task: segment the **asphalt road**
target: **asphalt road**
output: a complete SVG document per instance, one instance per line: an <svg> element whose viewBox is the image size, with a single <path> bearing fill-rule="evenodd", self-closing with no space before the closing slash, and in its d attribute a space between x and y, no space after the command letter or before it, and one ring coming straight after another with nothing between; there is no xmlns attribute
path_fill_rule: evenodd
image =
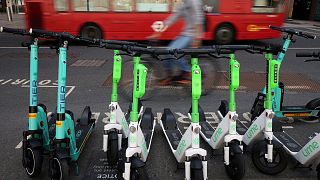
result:
<svg viewBox="0 0 320 180"><path fill-rule="evenodd" d="M27 48L20 48L20 43L24 38L16 35L0 34L0 101L1 121L0 142L1 146L0 161L0 179L28 179L21 163L22 154L21 149L22 132L27 128L27 121L29 93L28 83L29 73L29 60ZM103 158L102 147L102 134L103 126L108 120L108 106L110 101L111 87L103 85L112 72L113 55L111 50L75 46L71 46L68 52L68 66L67 83L68 87L67 108L73 111L78 118L85 105L90 105L92 110L98 118L96 127L85 148L79 160L80 174L74 179L82 179L86 174L90 174L89 164L96 162L98 158ZM293 81L298 84L292 84L284 99L284 104L295 105L304 104L320 95L317 89L320 80L319 71L320 63L315 62L303 63L303 59L294 57L296 52L316 50L320 52L320 40L307 40L297 37L297 42L291 46L281 67L281 71L287 78L294 77ZM151 179L168 179L173 180L184 178L184 169L176 170L175 158L171 153L159 125L157 125L147 164L147 170ZM47 48L48 43L44 43L39 52L39 102L44 103L50 111L54 111L56 104L57 56L54 50ZM142 102L147 107L152 107L153 112L157 118L165 107L172 109L179 121L179 126L183 130L190 124L186 116L191 104L190 96L178 89L161 89L149 100ZM316 179L316 171L307 169L294 169L295 163L293 159L285 171L275 176L269 176L258 172L252 163L250 154L246 152L246 174L244 179L271 179L275 178L286 179ZM228 98L228 91L222 88L217 88L210 95L202 97L200 102L208 118L213 125L217 125L218 121L214 113L219 106L220 100ZM239 52L237 58L241 64L241 74L260 73L265 70L265 62L262 56ZM299 143L305 144L313 131L319 131L318 123L305 123L299 122L283 124L290 135L296 138ZM242 115L250 110L257 91L248 85L236 93L237 111L242 121L247 121ZM208 173L209 179L228 179L224 169L222 151L214 151L215 156L208 159ZM218 59L216 71L222 72L227 70L227 61ZM280 39L255 42L237 42L241 44L255 43L253 44L282 43ZM47 162L45 159L42 173L38 179L47 179ZM120 97L119 102L122 108L126 110L129 104L124 98ZM241 79L240 84L245 86L247 81L252 81L256 76ZM201 147L207 149L209 155L211 155L210 147L201 140ZM306 84L306 80L311 80L313 89L308 88L311 84ZM320 34L320 30L313 33ZM73 169L72 174L76 175Z"/></svg>

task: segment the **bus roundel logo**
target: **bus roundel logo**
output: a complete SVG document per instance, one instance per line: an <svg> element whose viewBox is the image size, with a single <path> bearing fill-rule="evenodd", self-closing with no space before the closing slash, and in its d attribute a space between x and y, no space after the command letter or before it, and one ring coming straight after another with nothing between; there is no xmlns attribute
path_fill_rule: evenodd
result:
<svg viewBox="0 0 320 180"><path fill-rule="evenodd" d="M163 29L164 25L163 21L155 21L151 26L153 30L153 31L158 32L162 31L160 30Z"/></svg>

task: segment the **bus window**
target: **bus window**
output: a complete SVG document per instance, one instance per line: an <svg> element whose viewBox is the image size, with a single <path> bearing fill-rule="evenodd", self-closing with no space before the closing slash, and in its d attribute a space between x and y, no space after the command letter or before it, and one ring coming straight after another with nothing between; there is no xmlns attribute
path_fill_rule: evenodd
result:
<svg viewBox="0 0 320 180"><path fill-rule="evenodd" d="M90 0L89 3L89 11L108 11L109 7L108 8L109 2L108 0Z"/></svg>
<svg viewBox="0 0 320 180"><path fill-rule="evenodd" d="M73 10L76 11L88 11L88 7L87 0L73 0Z"/></svg>
<svg viewBox="0 0 320 180"><path fill-rule="evenodd" d="M182 2L182 0L173 0L172 3L172 11L175 12L178 7L179 7Z"/></svg>
<svg viewBox="0 0 320 180"><path fill-rule="evenodd" d="M73 0L73 10L76 11L108 11L108 1L104 0Z"/></svg>
<svg viewBox="0 0 320 180"><path fill-rule="evenodd" d="M68 1L66 0L55 0L54 3L54 7L56 11L68 11Z"/></svg>
<svg viewBox="0 0 320 180"><path fill-rule="evenodd" d="M169 11L169 7L168 0L137 0L136 9L137 12L167 12Z"/></svg>
<svg viewBox="0 0 320 180"><path fill-rule="evenodd" d="M122 12L129 12L133 11L133 3L132 5L133 0L114 0L112 1L113 11Z"/></svg>
<svg viewBox="0 0 320 180"><path fill-rule="evenodd" d="M285 9L285 0L254 0L252 11L252 12L257 13L282 13Z"/></svg>
<svg viewBox="0 0 320 180"><path fill-rule="evenodd" d="M208 13L219 13L219 10L218 12L219 8L218 9L219 5L219 0L204 0L203 3L203 10Z"/></svg>

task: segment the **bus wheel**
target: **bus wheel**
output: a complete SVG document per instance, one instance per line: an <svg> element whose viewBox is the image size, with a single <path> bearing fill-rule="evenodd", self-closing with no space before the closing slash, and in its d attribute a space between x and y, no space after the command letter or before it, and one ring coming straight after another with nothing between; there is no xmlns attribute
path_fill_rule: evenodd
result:
<svg viewBox="0 0 320 180"><path fill-rule="evenodd" d="M81 28L80 35L85 38L96 38L101 39L102 37L102 33L101 29L97 26L93 24L87 24L85 25Z"/></svg>
<svg viewBox="0 0 320 180"><path fill-rule="evenodd" d="M234 41L235 35L235 31L234 27L230 24L220 24L216 30L215 35L215 41L219 44L230 44Z"/></svg>

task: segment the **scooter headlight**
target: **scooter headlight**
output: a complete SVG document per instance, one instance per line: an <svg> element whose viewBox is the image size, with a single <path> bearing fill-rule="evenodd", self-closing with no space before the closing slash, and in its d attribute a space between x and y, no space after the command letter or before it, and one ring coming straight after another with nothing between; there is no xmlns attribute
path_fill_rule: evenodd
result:
<svg viewBox="0 0 320 180"><path fill-rule="evenodd" d="M273 112L269 113L268 114L268 118L273 119L275 115L275 113Z"/></svg>
<svg viewBox="0 0 320 180"><path fill-rule="evenodd" d="M194 133L199 134L200 132L200 127L196 127L193 129Z"/></svg>
<svg viewBox="0 0 320 180"><path fill-rule="evenodd" d="M238 115L236 113L232 118L233 121L236 121L238 119Z"/></svg>
<svg viewBox="0 0 320 180"><path fill-rule="evenodd" d="M112 105L110 105L109 108L110 111L115 111L116 110L116 106Z"/></svg>
<svg viewBox="0 0 320 180"><path fill-rule="evenodd" d="M131 127L129 129L131 133L134 133L136 130L137 129L133 126L129 126Z"/></svg>

